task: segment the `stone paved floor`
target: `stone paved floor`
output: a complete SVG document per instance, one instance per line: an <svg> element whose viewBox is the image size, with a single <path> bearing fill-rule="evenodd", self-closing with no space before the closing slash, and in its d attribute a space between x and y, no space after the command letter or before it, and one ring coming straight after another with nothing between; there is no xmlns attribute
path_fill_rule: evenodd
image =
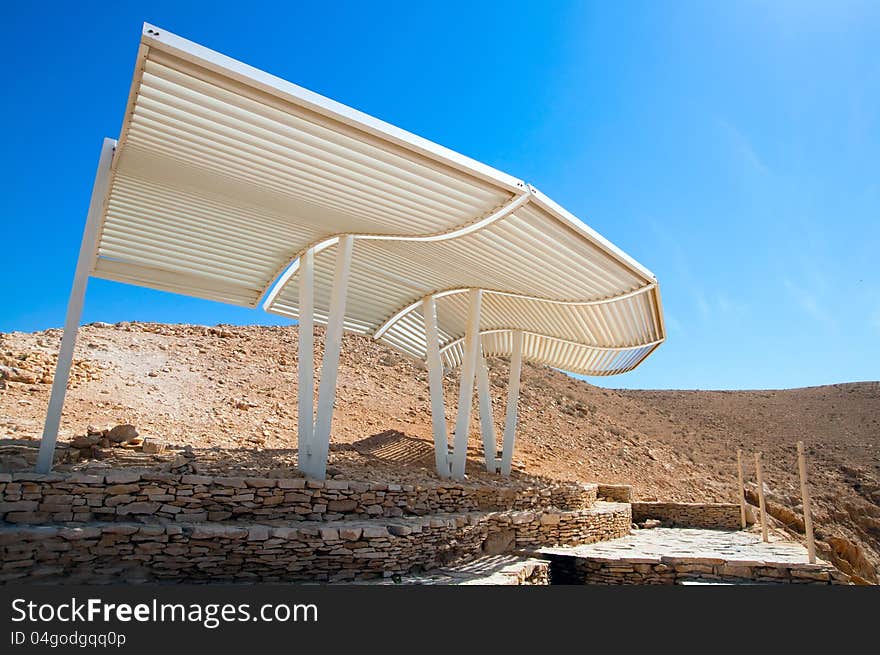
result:
<svg viewBox="0 0 880 655"><path fill-rule="evenodd" d="M657 558L663 557L706 558L717 558L739 563L808 563L807 549L798 543L783 541L762 542L760 534L742 531L728 531L701 529L671 528L653 528L634 531L631 535L619 539L575 547L542 549L542 552L567 553L584 556L606 558Z"/></svg>
<svg viewBox="0 0 880 655"><path fill-rule="evenodd" d="M428 572L409 574L396 579L385 579L364 581L352 583L360 585L387 585L394 584L417 585L513 585L518 584L517 580L518 574L533 567L547 567L547 562L540 560L512 555L505 554L493 556L485 556L469 562L450 567L436 569Z"/></svg>

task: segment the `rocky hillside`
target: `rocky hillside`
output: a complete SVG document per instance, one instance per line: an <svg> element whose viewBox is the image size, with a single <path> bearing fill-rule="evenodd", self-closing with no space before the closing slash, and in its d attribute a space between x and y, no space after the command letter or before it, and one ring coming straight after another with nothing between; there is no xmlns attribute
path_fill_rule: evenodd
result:
<svg viewBox="0 0 880 655"><path fill-rule="evenodd" d="M773 391L638 391L601 389L548 368L526 365L523 371L519 437L514 460L518 473L562 479L631 483L640 499L727 501L735 499L737 447L745 451L747 480L754 481L753 453L762 450L771 512L796 532L800 509L795 441L806 442L815 504L816 529L824 555L868 580L877 580L880 559L880 382ZM130 422L150 443L188 446L209 465L257 468L290 465L296 460L296 328L127 324L93 324L82 329L61 435L68 442L88 429ZM427 377L424 367L364 338L346 335L341 363L330 466L343 470L370 468L370 475L392 477L429 474L433 463ZM0 334L0 471L27 467L33 439L39 438L61 331ZM503 422L507 367L504 360L490 361L496 426ZM480 441L476 420L472 423L470 476L479 476ZM455 417L457 373L446 374L448 419ZM90 451L70 451L98 458L114 455L99 444Z"/></svg>

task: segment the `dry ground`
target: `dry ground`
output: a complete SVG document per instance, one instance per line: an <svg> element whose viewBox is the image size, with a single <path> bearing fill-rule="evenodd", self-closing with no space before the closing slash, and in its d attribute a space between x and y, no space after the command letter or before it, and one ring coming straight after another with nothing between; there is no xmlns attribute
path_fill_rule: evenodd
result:
<svg viewBox="0 0 880 655"><path fill-rule="evenodd" d="M876 578L880 564L880 382L871 382L779 391L640 391L600 389L543 366L524 366L518 439L514 460L520 474L590 481L632 483L638 498L691 501L732 501L735 497L737 447L747 453L746 478L753 479L753 452L763 450L771 508L785 521L800 510L795 445L800 438L808 445L817 530L824 548L864 577ZM74 376L62 423L62 440L84 433L88 424L104 427L123 422L134 423L145 437L169 444L192 445L207 468L269 469L294 464L296 453L297 340L294 328L126 324L84 326L76 352ZM364 338L346 335L340 369L330 465L341 473L401 478L429 474L433 463L427 377L424 367ZM61 331L44 332L0 334L0 365L23 371L23 381L0 381L0 449L0 470L26 466L14 441L39 438ZM503 422L507 367L504 360L490 361L496 426ZM486 477L479 470L480 440L476 420L472 422L470 476ZM447 416L451 424L456 412L457 371L446 375Z"/></svg>

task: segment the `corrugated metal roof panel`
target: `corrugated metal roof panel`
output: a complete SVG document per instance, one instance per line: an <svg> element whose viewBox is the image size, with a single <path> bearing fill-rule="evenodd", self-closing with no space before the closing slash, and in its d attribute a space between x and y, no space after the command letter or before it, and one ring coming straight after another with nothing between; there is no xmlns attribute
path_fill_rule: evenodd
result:
<svg viewBox="0 0 880 655"><path fill-rule="evenodd" d="M485 289L480 329L487 354L507 354L512 346L511 330L525 331L525 357L571 371L606 375L634 367L665 337L659 295L653 274L538 191L515 178L342 105L146 24L128 106L116 155L93 270L95 276L252 307L274 286L264 305L269 312L298 317L298 256L315 245L314 300L316 322L326 323L334 274L337 236L355 236L344 324L347 330L370 335L412 356L425 357L425 334L420 301L430 294L437 298L438 326L447 366L457 365L467 317L465 289Z"/></svg>

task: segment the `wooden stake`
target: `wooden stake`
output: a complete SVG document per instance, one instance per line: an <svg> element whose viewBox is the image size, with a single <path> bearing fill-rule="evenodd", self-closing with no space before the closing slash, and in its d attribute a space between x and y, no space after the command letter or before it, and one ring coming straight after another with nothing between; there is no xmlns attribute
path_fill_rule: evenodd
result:
<svg viewBox="0 0 880 655"><path fill-rule="evenodd" d="M762 465L761 461L762 453L758 451L755 455L756 470L761 520L762 535L762 539L764 542L768 542L768 533L765 501L762 469Z"/></svg>
<svg viewBox="0 0 880 655"><path fill-rule="evenodd" d="M747 527L743 477L742 460L742 453L741 449L737 449L737 456L739 500L741 515L741 528L744 529Z"/></svg>
<svg viewBox="0 0 880 655"><path fill-rule="evenodd" d="M809 490L807 482L807 474L805 456L803 442L798 440L797 445L799 472L803 505L804 523L807 542L808 554L810 563L815 563L816 559L815 546L811 513L811 504Z"/></svg>

